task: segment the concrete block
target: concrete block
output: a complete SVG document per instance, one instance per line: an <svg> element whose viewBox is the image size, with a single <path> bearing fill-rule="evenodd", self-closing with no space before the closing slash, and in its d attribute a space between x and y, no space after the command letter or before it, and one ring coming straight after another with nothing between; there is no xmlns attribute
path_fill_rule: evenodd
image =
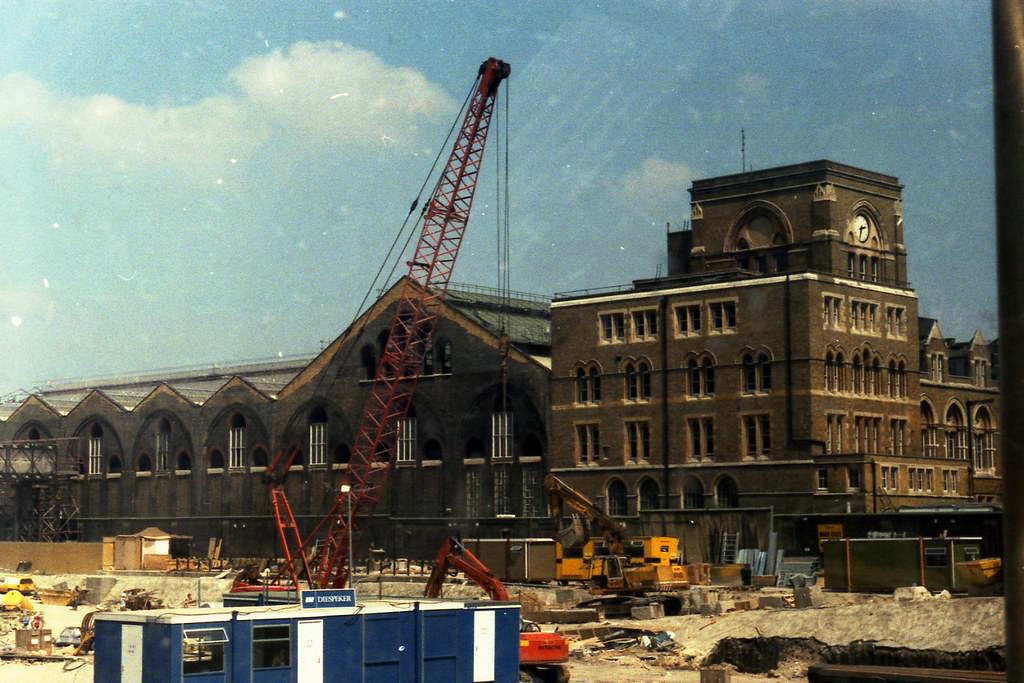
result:
<svg viewBox="0 0 1024 683"><path fill-rule="evenodd" d="M731 670L724 668L702 668L700 671L700 683L731 683Z"/></svg>
<svg viewBox="0 0 1024 683"><path fill-rule="evenodd" d="M914 601L931 599L931 594L928 589L922 586L911 586L907 587L899 587L894 590L894 598L897 602L902 601Z"/></svg>
<svg viewBox="0 0 1024 683"><path fill-rule="evenodd" d="M793 592L796 608L811 608L823 606L824 600L821 589L816 586L801 587L794 588Z"/></svg>
<svg viewBox="0 0 1024 683"><path fill-rule="evenodd" d="M87 576L85 582L87 591L85 597L85 603L93 605L98 604L107 598L109 594L114 588L116 584L116 578L109 576Z"/></svg>
<svg viewBox="0 0 1024 683"><path fill-rule="evenodd" d="M780 595L762 595L758 597L759 609L777 609L786 608L789 606L784 596Z"/></svg>
<svg viewBox="0 0 1024 683"><path fill-rule="evenodd" d="M747 600L734 600L731 609L735 611L744 611L754 609L757 607L754 600L747 599Z"/></svg>
<svg viewBox="0 0 1024 683"><path fill-rule="evenodd" d="M663 604L658 603L632 607L630 613L632 619L654 619L665 617Z"/></svg>
<svg viewBox="0 0 1024 683"><path fill-rule="evenodd" d="M722 614L722 603L716 601L715 603L704 603L700 608L700 614L703 616L716 616Z"/></svg>
<svg viewBox="0 0 1024 683"><path fill-rule="evenodd" d="M577 590L572 588L559 588L555 590L555 602L560 607L564 607L574 605L582 600Z"/></svg>

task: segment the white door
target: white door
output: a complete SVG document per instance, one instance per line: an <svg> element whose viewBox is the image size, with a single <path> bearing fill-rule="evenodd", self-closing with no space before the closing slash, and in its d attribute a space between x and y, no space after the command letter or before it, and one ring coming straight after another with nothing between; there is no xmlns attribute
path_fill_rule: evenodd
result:
<svg viewBox="0 0 1024 683"><path fill-rule="evenodd" d="M494 610L479 609L474 612L474 630L473 649L474 653L473 666L473 682L491 681L495 680L495 614Z"/></svg>
<svg viewBox="0 0 1024 683"><path fill-rule="evenodd" d="M121 683L141 683L143 670L142 654L143 636L143 629L142 625L121 624Z"/></svg>
<svg viewBox="0 0 1024 683"><path fill-rule="evenodd" d="M297 630L298 642L298 654L297 680L303 683L323 683L323 620L310 620L308 621L299 621Z"/></svg>

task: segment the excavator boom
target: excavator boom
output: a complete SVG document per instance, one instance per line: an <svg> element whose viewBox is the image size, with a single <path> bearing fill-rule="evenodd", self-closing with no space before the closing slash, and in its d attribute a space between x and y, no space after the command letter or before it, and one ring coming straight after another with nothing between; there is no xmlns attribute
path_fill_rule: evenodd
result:
<svg viewBox="0 0 1024 683"><path fill-rule="evenodd" d="M559 528L556 533L556 539L565 547L580 547L587 541L588 535L580 521L581 517L596 525L600 530L605 542L612 553L618 555L623 554L626 537L626 531L622 525L599 508L586 496L554 475L549 473L544 480L544 485L548 493L549 513L552 519ZM570 509L574 520L569 527L561 527L566 508Z"/></svg>

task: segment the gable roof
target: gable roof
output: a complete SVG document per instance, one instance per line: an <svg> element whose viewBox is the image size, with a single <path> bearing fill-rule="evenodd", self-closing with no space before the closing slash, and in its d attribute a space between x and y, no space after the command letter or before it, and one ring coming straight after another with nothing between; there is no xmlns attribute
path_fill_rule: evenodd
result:
<svg viewBox="0 0 1024 683"><path fill-rule="evenodd" d="M503 327L512 345L550 354L550 297L517 292L511 292L504 297L499 290L477 286L451 285L446 293L445 302L495 335L500 335Z"/></svg>
<svg viewBox="0 0 1024 683"><path fill-rule="evenodd" d="M470 326L477 326L497 342L503 327L507 331L511 347L525 358L550 369L550 300L543 296L518 293L503 297L498 290L485 287L453 284L445 292L442 307L453 313L447 318L465 321ZM293 377L293 381L281 391L281 397L286 396L320 376L349 341L358 339L368 324L379 317L402 296L402 287L408 276L402 276L389 287L336 338L321 351L309 364Z"/></svg>
<svg viewBox="0 0 1024 683"><path fill-rule="evenodd" d="M918 317L918 340L923 343L928 341L933 335L941 338L941 331L938 326L938 322L936 319L924 317Z"/></svg>
<svg viewBox="0 0 1024 683"><path fill-rule="evenodd" d="M5 420L26 405L41 403L61 415L67 415L93 393L99 393L123 411L132 411L161 388L169 389L186 401L199 407L236 377L271 399L297 374L308 364L313 356L303 355L294 357L229 364L217 364L149 373L52 382L46 387L25 398L20 404L6 404L0 410Z"/></svg>
<svg viewBox="0 0 1024 683"><path fill-rule="evenodd" d="M20 401L0 404L0 419L5 420L31 405L41 405L60 415L67 416L95 392L121 410L131 412L148 399L168 390L195 406L201 406L236 378L273 401L291 382L301 375L316 374L337 352L345 340L361 330L362 323L373 318L396 299L404 277L398 280L365 312L336 339L319 353L272 359L208 365L76 380L55 380ZM550 298L543 296L516 292L504 296L499 290L480 286L452 284L446 292L444 303L460 317L498 338L504 329L512 346L525 356L546 367L550 368Z"/></svg>

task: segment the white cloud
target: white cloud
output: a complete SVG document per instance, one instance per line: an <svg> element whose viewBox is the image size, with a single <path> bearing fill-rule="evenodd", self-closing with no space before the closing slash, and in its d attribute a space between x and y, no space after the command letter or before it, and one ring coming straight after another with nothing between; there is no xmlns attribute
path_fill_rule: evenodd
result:
<svg viewBox="0 0 1024 683"><path fill-rule="evenodd" d="M28 135L47 145L54 160L64 164L165 166L200 173L256 150L272 137L283 136L287 143L339 149L380 145L385 136L404 149L415 149L418 126L452 115L456 104L443 90L412 69L389 66L372 54L338 43L299 43L284 51L247 59L228 75L235 90L182 106L154 106L132 103L105 93L83 98L56 93L27 74L13 73L0 78L0 134ZM341 91L348 96L330 99Z"/></svg>
<svg viewBox="0 0 1024 683"><path fill-rule="evenodd" d="M436 121L454 111L455 102L440 88L431 84L419 73L411 69L391 67L372 54L340 43L318 43L298 42L285 53L278 50L269 55L250 59L231 72L230 77L261 114L287 127L325 141L363 144L381 141L385 136L405 147L413 143L411 131L422 121Z"/></svg>
<svg viewBox="0 0 1024 683"><path fill-rule="evenodd" d="M688 203L687 191L694 176L693 170L685 163L670 162L657 157L652 157L645 160L640 167L629 172L620 180L615 191L619 199L630 204L648 205L655 209L665 206L675 206Z"/></svg>

